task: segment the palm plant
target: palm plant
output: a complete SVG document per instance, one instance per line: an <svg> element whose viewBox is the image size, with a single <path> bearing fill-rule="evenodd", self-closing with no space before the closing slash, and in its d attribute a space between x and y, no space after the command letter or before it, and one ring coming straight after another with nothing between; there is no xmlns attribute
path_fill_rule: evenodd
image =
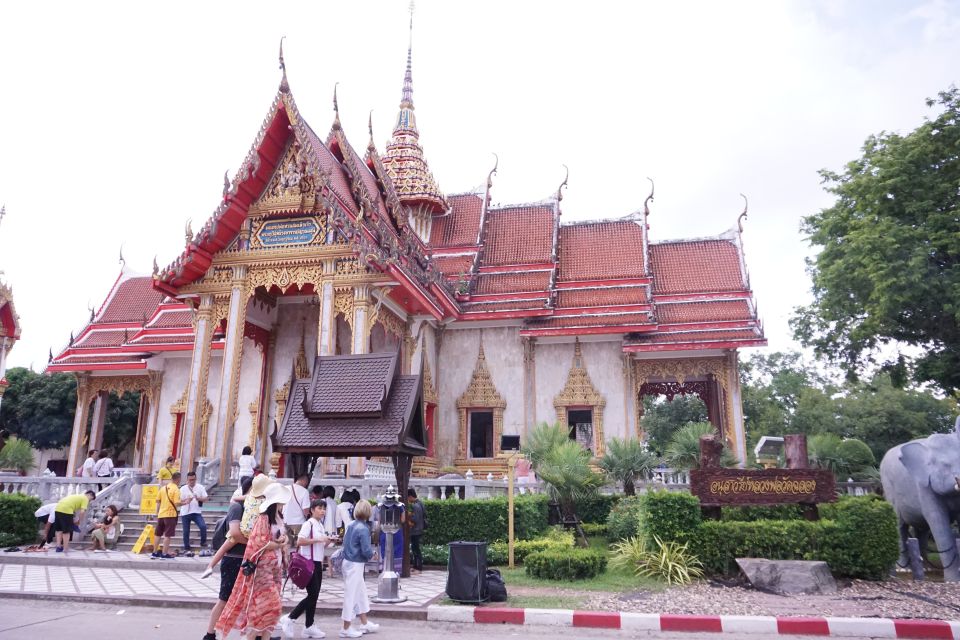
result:
<svg viewBox="0 0 960 640"><path fill-rule="evenodd" d="M577 443L569 439L567 432L561 424L552 425L541 423L529 433L523 451L528 457L539 478L547 485L552 497L559 505L564 521L574 524L579 546L586 547L588 543L576 513L576 501L594 495L603 483L603 478L591 468L591 454Z"/></svg>
<svg viewBox="0 0 960 640"><path fill-rule="evenodd" d="M717 433L716 428L709 422L687 423L675 432L665 451L665 460L672 468L686 470L699 468L700 462L700 437L706 435L713 435ZM739 462L725 445L721 457L721 465L725 467L734 466Z"/></svg>
<svg viewBox="0 0 960 640"><path fill-rule="evenodd" d="M640 440L612 438L607 444L605 455L599 460L599 466L610 479L623 485L624 494L630 496L635 495L635 478L639 475L644 475L657 465L656 457L644 447Z"/></svg>
<svg viewBox="0 0 960 640"><path fill-rule="evenodd" d="M29 441L15 437L11 437L0 452L0 468L15 469L23 475L30 471L36 466L34 460L33 449Z"/></svg>

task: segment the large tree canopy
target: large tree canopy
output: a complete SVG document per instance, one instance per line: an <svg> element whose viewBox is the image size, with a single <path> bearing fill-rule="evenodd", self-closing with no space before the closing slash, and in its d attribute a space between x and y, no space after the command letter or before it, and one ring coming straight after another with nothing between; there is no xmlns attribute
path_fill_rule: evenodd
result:
<svg viewBox="0 0 960 640"><path fill-rule="evenodd" d="M5 393L0 409L0 427L28 441L38 449L62 447L70 443L76 402L76 378L69 374L42 375L25 368L12 368L5 373L10 385Z"/></svg>
<svg viewBox="0 0 960 640"><path fill-rule="evenodd" d="M796 338L854 375L876 363L892 371L895 383L903 379L909 365L916 381L934 383L950 394L960 388L960 92L954 87L927 103L943 110L907 135L884 132L866 139L862 157L849 163L843 172L821 171L826 190L837 196L834 205L804 219L803 228L820 254L808 262L814 300L811 305L798 309L792 323ZM914 358L896 357L877 363L879 348L889 344L910 345L922 352Z"/></svg>

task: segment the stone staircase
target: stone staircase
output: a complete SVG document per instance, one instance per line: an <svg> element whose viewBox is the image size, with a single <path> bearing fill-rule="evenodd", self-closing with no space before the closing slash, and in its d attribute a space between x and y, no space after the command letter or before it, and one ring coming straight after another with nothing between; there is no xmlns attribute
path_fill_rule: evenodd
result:
<svg viewBox="0 0 960 640"><path fill-rule="evenodd" d="M203 517L207 525L207 541L208 547L218 521L224 517L229 506L230 499L235 489L233 485L216 487L208 492L208 500L204 502L202 510ZM130 508L122 511L120 517L124 527L124 532L119 539L116 546L117 551L131 551L138 538L148 523L156 525L156 518L152 516L140 515L136 509ZM195 523L191 523L191 548L196 553L200 548L200 537L199 528ZM171 551L182 549L183 544L182 531L182 522L178 522L176 536L171 542Z"/></svg>

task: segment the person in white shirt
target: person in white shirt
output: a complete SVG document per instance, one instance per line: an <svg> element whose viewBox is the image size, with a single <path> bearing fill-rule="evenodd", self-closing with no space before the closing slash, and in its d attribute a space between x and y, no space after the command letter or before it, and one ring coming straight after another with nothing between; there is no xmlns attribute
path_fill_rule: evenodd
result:
<svg viewBox="0 0 960 640"><path fill-rule="evenodd" d="M197 483L196 472L188 472L187 477L187 483L180 488L181 505L180 510L183 533L183 548L186 556L194 556L190 546L190 535L191 523L195 523L198 527L200 532L200 549L206 548L207 527L202 514L202 503L207 499L208 495L203 485Z"/></svg>
<svg viewBox="0 0 960 640"><path fill-rule="evenodd" d="M245 446L238 461L239 468L238 473L239 477L238 482L238 488L244 477L253 477L257 465L255 457L252 454L252 450L250 446Z"/></svg>
<svg viewBox="0 0 960 640"><path fill-rule="evenodd" d="M39 546L42 549L46 544L50 544L53 540L55 536L55 532L53 526L55 519L55 509L57 505L56 501L43 505L35 511L35 516L39 524L44 525L43 538Z"/></svg>
<svg viewBox="0 0 960 640"><path fill-rule="evenodd" d="M97 450L90 450L88 453L88 457L84 462L80 468L76 470L76 475L82 477L95 477L94 470L96 462Z"/></svg>
<svg viewBox="0 0 960 640"><path fill-rule="evenodd" d="M99 458L93 467L93 475L98 478L103 479L107 479L111 478L113 474L114 466L109 450L102 450L99 454ZM101 491L107 483L105 482L98 485Z"/></svg>
<svg viewBox="0 0 960 640"><path fill-rule="evenodd" d="M292 488L292 492L290 500L283 510L285 523L288 530L288 536L296 548L296 538L297 534L309 515L311 502L308 488L309 474L303 473L296 478Z"/></svg>
<svg viewBox="0 0 960 640"><path fill-rule="evenodd" d="M284 637L293 638L295 621L301 614L305 614L305 628L302 634L302 638L324 638L326 634L314 625L317 602L322 583L324 549L336 539L325 534L324 527L326 504L325 500L314 500L309 506L309 518L300 527L296 542L302 556L313 562L314 567L310 583L306 586L307 594L288 615L280 619L280 623ZM295 490L300 479L294 486ZM302 476L306 482L306 476Z"/></svg>

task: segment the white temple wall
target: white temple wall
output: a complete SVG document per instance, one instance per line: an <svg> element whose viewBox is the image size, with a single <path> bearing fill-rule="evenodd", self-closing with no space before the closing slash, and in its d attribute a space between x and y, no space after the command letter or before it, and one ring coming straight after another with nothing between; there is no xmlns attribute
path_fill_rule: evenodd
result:
<svg viewBox="0 0 960 640"><path fill-rule="evenodd" d="M298 304L278 304L275 347L269 365L272 369L272 388L268 390L268 428L272 430L276 414L276 403L274 399L274 393L290 381L296 357L303 341L308 366L312 372L317 351L319 309L316 305Z"/></svg>
<svg viewBox="0 0 960 640"><path fill-rule="evenodd" d="M211 415L207 427L207 434L206 457L211 458L220 454L223 445L217 441L216 424L217 426L218 412L217 401L219 397L223 362L223 351L219 349L211 351L207 395L212 407Z"/></svg>
<svg viewBox="0 0 960 640"><path fill-rule="evenodd" d="M528 425L528 429L541 422L552 424L556 421L556 411L553 403L555 397L563 390L573 358L574 347L573 343L538 343L535 348L536 390L536 409L535 424ZM589 361L586 356L588 371L592 372Z"/></svg>
<svg viewBox="0 0 960 640"><path fill-rule="evenodd" d="M237 405L237 418L234 428L233 445L230 458L235 461L239 459L240 452L249 442L252 426L252 419L248 407L259 398L262 363L262 352L253 340L244 337Z"/></svg>
<svg viewBox="0 0 960 640"><path fill-rule="evenodd" d="M166 355L162 360L162 366L163 376L156 416L157 421L154 438L152 459L144 461L148 468L144 470L152 472L158 469L169 454L168 447L174 425L174 419L171 415L170 410L171 406L178 401L185 391L189 379L191 359L189 352L182 355Z"/></svg>

